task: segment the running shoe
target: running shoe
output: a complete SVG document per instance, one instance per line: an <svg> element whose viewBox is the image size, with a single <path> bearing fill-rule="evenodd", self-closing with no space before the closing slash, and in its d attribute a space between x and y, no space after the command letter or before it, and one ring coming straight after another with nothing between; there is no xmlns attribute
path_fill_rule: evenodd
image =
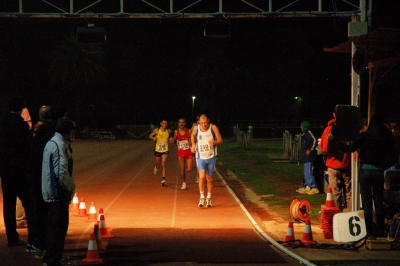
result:
<svg viewBox="0 0 400 266"><path fill-rule="evenodd" d="M310 195L319 194L319 192L318 188L311 188L306 194Z"/></svg>
<svg viewBox="0 0 400 266"><path fill-rule="evenodd" d="M153 172L154 170L154 174L156 174L158 170L156 166L155 165Z"/></svg>
<svg viewBox="0 0 400 266"><path fill-rule="evenodd" d="M201 207L205 206L204 205L204 201L205 199L204 198L200 198L198 206Z"/></svg>
<svg viewBox="0 0 400 266"><path fill-rule="evenodd" d="M165 186L166 181L165 181L164 177L161 182L161 186Z"/></svg>
<svg viewBox="0 0 400 266"><path fill-rule="evenodd" d="M186 189L186 183L184 182L183 181L181 189L183 190Z"/></svg>
<svg viewBox="0 0 400 266"><path fill-rule="evenodd" d="M212 199L211 198L207 198L206 203L207 203L207 207L212 207Z"/></svg>
<svg viewBox="0 0 400 266"><path fill-rule="evenodd" d="M296 190L296 192L297 192L301 194L307 194L308 191L310 191L310 187L306 186L308 187L302 187Z"/></svg>
<svg viewBox="0 0 400 266"><path fill-rule="evenodd" d="M26 253L33 254L34 254L35 259L43 259L45 251L38 248L33 245L29 244L27 244L26 249Z"/></svg>

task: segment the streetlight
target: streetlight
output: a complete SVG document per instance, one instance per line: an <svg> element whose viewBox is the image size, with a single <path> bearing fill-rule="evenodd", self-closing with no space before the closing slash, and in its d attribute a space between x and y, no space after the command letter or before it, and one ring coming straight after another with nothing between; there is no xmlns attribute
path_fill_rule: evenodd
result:
<svg viewBox="0 0 400 266"><path fill-rule="evenodd" d="M194 96L192 96L192 118L191 116L192 121L190 122L194 122L193 116L194 112L194 102L196 97Z"/></svg>

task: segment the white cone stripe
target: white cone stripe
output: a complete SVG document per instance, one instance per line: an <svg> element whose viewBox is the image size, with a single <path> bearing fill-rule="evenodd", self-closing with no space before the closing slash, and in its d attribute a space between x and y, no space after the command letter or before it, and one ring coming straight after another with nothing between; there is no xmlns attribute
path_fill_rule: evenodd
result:
<svg viewBox="0 0 400 266"><path fill-rule="evenodd" d="M93 240L89 240L88 249L89 250L97 250L97 245L96 241Z"/></svg>
<svg viewBox="0 0 400 266"><path fill-rule="evenodd" d="M286 235L288 235L292 236L293 234L293 228L288 228L287 231Z"/></svg>
<svg viewBox="0 0 400 266"><path fill-rule="evenodd" d="M78 197L74 197L73 199L73 203L79 203Z"/></svg>
<svg viewBox="0 0 400 266"><path fill-rule="evenodd" d="M96 214L96 210L95 206L91 206L89 210L89 213L92 214Z"/></svg>
<svg viewBox="0 0 400 266"><path fill-rule="evenodd" d="M82 209L86 209L86 206L85 202L80 202L79 208Z"/></svg>
<svg viewBox="0 0 400 266"><path fill-rule="evenodd" d="M333 198L332 193L328 193L327 196L327 200L333 200Z"/></svg>
<svg viewBox="0 0 400 266"><path fill-rule="evenodd" d="M304 228L304 233L310 233L311 232L310 227L310 225L306 225Z"/></svg>
<svg viewBox="0 0 400 266"><path fill-rule="evenodd" d="M106 225L104 220L100 220L99 224L99 228L106 228Z"/></svg>

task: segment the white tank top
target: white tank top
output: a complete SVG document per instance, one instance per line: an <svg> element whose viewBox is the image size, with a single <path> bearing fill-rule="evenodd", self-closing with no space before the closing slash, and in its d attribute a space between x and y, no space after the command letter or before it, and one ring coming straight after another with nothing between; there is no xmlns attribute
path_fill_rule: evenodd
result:
<svg viewBox="0 0 400 266"><path fill-rule="evenodd" d="M209 159L214 157L215 155L215 150L214 152L215 145L213 149L210 146L209 141L214 141L214 138L211 130L212 126L212 124L210 124L210 126L208 130L203 132L200 128L200 125L198 125L197 132L197 149L198 155L200 159Z"/></svg>

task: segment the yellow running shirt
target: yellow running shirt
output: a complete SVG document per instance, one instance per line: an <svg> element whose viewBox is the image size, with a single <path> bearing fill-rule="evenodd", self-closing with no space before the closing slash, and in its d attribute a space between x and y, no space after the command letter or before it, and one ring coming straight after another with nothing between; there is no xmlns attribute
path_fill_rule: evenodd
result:
<svg viewBox="0 0 400 266"><path fill-rule="evenodd" d="M158 152L164 152L168 151L168 144L169 134L168 130L162 131L159 127L158 133L156 137L157 138L156 143L155 151Z"/></svg>

